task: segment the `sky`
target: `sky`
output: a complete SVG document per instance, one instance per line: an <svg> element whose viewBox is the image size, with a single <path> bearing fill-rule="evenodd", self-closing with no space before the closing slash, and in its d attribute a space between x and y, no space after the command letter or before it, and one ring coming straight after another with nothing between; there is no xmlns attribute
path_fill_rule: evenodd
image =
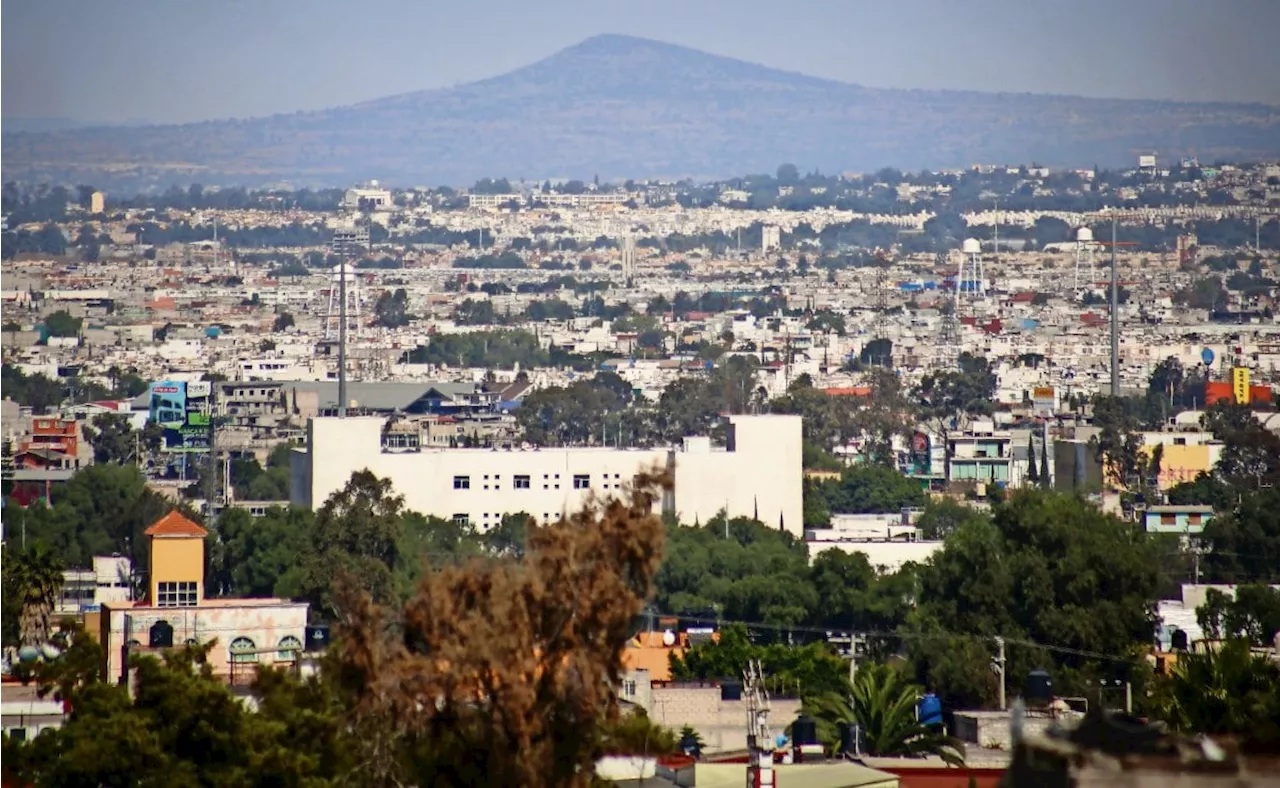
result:
<svg viewBox="0 0 1280 788"><path fill-rule="evenodd" d="M647 0L641 3L618 0L494 0L443 3L432 0L75 0L6 0L3 10L0 74L3 118L69 118L83 122L181 122L317 109L416 90L447 87L505 73L600 33L619 33L657 39L793 71L875 87L1054 93L1106 97L1265 102L1280 105L1280 0Z"/></svg>

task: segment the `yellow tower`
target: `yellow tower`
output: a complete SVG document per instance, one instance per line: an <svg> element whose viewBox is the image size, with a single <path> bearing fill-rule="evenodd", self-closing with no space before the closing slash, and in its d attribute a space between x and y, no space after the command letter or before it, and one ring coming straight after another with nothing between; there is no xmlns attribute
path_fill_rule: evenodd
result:
<svg viewBox="0 0 1280 788"><path fill-rule="evenodd" d="M150 566L148 586L150 604L159 607L193 607L199 605L204 595L204 540L208 533L203 527L174 510L145 530L150 546Z"/></svg>

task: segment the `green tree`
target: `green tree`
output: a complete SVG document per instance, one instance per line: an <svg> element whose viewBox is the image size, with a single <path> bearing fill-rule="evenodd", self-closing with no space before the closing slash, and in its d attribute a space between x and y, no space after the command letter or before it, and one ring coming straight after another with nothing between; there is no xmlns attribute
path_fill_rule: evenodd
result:
<svg viewBox="0 0 1280 788"><path fill-rule="evenodd" d="M1177 732L1238 736L1242 750L1249 752L1275 752L1280 745L1280 666L1266 656L1253 654L1247 639L1235 637L1205 652L1181 654L1169 676L1157 680L1154 696L1155 716L1169 724Z"/></svg>
<svg viewBox="0 0 1280 788"><path fill-rule="evenodd" d="M293 315L288 312L281 312L276 317L273 324L273 331L277 332L282 332L295 325L295 321Z"/></svg>
<svg viewBox="0 0 1280 788"><path fill-rule="evenodd" d="M408 294L404 288L399 288L394 291L384 291L375 302L374 309L376 325L387 328L396 328L408 325L413 318L408 313Z"/></svg>
<svg viewBox="0 0 1280 788"><path fill-rule="evenodd" d="M867 754L879 757L914 757L937 756L950 765L959 766L964 764L964 747L959 740L944 733L941 728L922 725L917 718L916 707L921 688L904 680L898 668L883 664L867 664L859 669L846 699L832 694L805 697L802 709L819 723L819 737L830 751L839 746L838 722L857 722L864 732Z"/></svg>
<svg viewBox="0 0 1280 788"><path fill-rule="evenodd" d="M943 548L920 570L916 609L909 616L909 629L934 636L953 634L974 644L967 652L951 651L944 642L917 641L912 648L919 676L952 704L978 705L988 700L991 646L973 639L1000 636L1124 657L1150 639L1155 619L1155 601L1159 578L1159 555L1147 535L1071 495L1030 490L1016 492L995 508L992 519L968 522L950 535ZM1077 686L1080 676L1097 675L1101 667L1071 653L1048 653L1026 646L1009 649L1009 677L1015 687L1033 667L1053 666L1059 687Z"/></svg>
<svg viewBox="0 0 1280 788"><path fill-rule="evenodd" d="M214 525L206 550L208 564L207 577L208 592L213 596L298 598L303 595L302 574L299 558L308 547L310 534L315 526L315 516L310 510L293 508L271 508L261 517L253 517L244 509L231 507L224 510Z"/></svg>
<svg viewBox="0 0 1280 788"><path fill-rule="evenodd" d="M398 550L403 530L403 498L393 494L390 480L379 478L366 470L354 473L343 489L333 494L316 514L315 523L298 558L301 596L309 601L319 616L328 617L336 613L333 594L334 578L347 577L380 605L396 599L393 574L399 558Z"/></svg>
<svg viewBox="0 0 1280 788"><path fill-rule="evenodd" d="M1230 597L1217 589L1211 588L1207 591L1205 604L1196 609L1197 621L1208 638L1246 638L1251 644L1261 647L1271 647L1280 631L1280 591L1267 585L1246 583L1238 586L1234 597Z"/></svg>
<svg viewBox="0 0 1280 788"><path fill-rule="evenodd" d="M92 445L94 452L94 462L99 463L128 463L136 460L135 443L135 433L126 417L119 414L99 414L93 419L92 426L83 427L84 438Z"/></svg>
<svg viewBox="0 0 1280 788"><path fill-rule="evenodd" d="M58 602L63 580L64 565L56 555L41 544L36 544L26 551L13 551L7 543L3 549L3 583L5 607L6 645L14 644L12 637L16 634L20 646L38 646L49 642L52 631L53 614ZM11 632L9 627L17 623L17 632Z"/></svg>
<svg viewBox="0 0 1280 788"><path fill-rule="evenodd" d="M19 368L5 363L0 370L0 386L3 390L4 396L22 405L31 407L36 414L42 414L62 403L64 399L63 387L60 383L39 373L27 376Z"/></svg>
<svg viewBox="0 0 1280 788"><path fill-rule="evenodd" d="M48 315L45 319L45 326L50 337L74 337L79 336L83 320L72 316L67 310L58 310Z"/></svg>

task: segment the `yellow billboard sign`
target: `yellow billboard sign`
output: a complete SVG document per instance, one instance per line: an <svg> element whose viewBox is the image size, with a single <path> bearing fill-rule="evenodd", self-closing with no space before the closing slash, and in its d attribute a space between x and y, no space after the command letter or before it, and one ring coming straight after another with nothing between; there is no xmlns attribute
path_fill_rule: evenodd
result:
<svg viewBox="0 0 1280 788"><path fill-rule="evenodd" d="M1232 372L1232 381L1234 397L1235 401L1239 404L1248 404L1250 400L1250 369L1243 367L1235 367Z"/></svg>

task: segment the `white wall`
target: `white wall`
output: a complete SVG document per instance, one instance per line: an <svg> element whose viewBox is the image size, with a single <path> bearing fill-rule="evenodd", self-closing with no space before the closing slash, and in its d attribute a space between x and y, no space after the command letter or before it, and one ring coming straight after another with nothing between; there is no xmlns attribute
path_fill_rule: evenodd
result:
<svg viewBox="0 0 1280 788"><path fill-rule="evenodd" d="M667 507L686 523L705 522L726 508L731 516L756 516L769 527L783 523L788 531L802 535L802 499L801 424L799 416L732 416L730 450L715 450L705 441L690 441L681 449L548 448L520 450L425 448L417 452L392 453L381 450L382 417L312 418L308 425L308 449L294 452L293 501L299 505L317 509L357 471L366 469L389 480L411 510L446 518L462 514L481 529L499 522L503 514L523 511L543 520L580 507L591 493L604 497L615 495L641 471L674 466L675 492ZM527 490L514 487L516 475L530 477ZM586 476L587 488L575 488L575 476ZM455 488L456 477L467 477L468 489Z"/></svg>

